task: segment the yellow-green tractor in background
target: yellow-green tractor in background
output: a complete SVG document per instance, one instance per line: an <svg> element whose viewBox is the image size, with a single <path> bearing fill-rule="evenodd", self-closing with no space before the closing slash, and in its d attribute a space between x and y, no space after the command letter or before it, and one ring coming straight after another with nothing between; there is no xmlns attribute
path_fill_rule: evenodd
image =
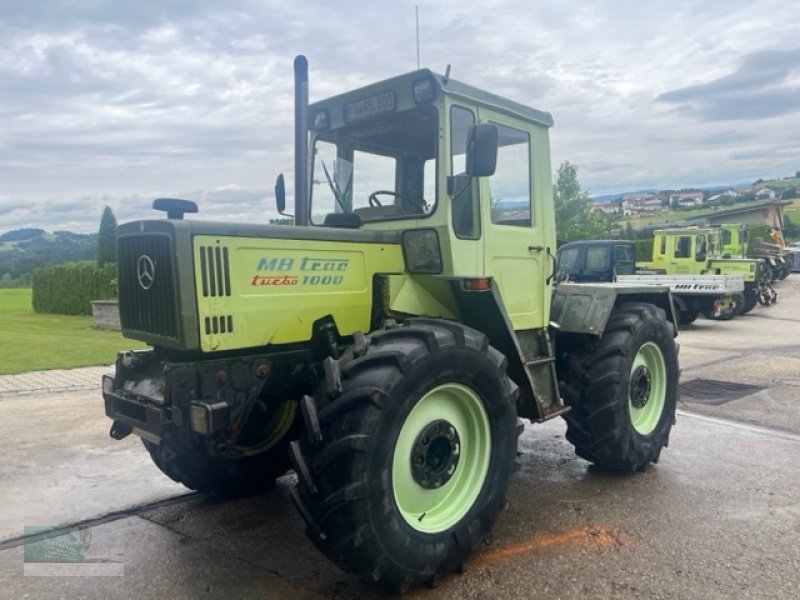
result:
<svg viewBox="0 0 800 600"><path fill-rule="evenodd" d="M152 350L120 353L114 375L103 379L103 393L114 439L138 434L161 471L192 489L230 496L263 489L291 468L298 476L292 494L313 543L343 569L400 590L459 568L489 531L505 502L524 418L536 423L562 415L567 421L567 437L580 456L604 468L633 473L658 460L674 422L679 373L674 312L668 290L650 286L552 285L556 241L548 134L552 116L423 69L308 105L307 62L296 58L294 226L215 222L182 218L198 206L188 201L161 199L154 203L168 218L125 223L118 228L119 301L124 335L151 344ZM275 188L279 209L285 211L285 184L281 175Z"/></svg>

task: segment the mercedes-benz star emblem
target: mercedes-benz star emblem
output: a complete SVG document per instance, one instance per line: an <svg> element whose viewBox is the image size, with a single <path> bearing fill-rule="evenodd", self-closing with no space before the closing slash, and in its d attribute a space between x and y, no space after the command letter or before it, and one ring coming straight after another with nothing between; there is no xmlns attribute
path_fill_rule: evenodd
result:
<svg viewBox="0 0 800 600"><path fill-rule="evenodd" d="M155 275L155 265L152 259L147 255L141 255L138 260L137 265L137 275L140 286L145 290L149 290L153 286Z"/></svg>

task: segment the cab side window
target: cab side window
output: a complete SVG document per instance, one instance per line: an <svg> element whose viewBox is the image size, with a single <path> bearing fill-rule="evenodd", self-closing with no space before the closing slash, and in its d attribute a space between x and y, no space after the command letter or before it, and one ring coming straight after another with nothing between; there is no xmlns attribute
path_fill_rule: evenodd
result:
<svg viewBox="0 0 800 600"><path fill-rule="evenodd" d="M687 258L691 256L692 237L688 236L680 236L676 241L674 256L676 258Z"/></svg>
<svg viewBox="0 0 800 600"><path fill-rule="evenodd" d="M586 249L586 270L603 270L607 267L609 254L608 250L608 246L599 246L597 247L591 247Z"/></svg>
<svg viewBox="0 0 800 600"><path fill-rule="evenodd" d="M495 173L489 178L491 223L495 224L526 227L532 226L531 174L530 137L528 133L498 123L498 144L497 165Z"/></svg>
<svg viewBox="0 0 800 600"><path fill-rule="evenodd" d="M695 260L699 262L705 261L706 257L706 241L704 236L698 235L696 238L696 245Z"/></svg>
<svg viewBox="0 0 800 600"><path fill-rule="evenodd" d="M469 126L475 124L475 117L471 110L458 106L453 106L450 115L450 129L451 137L450 142L451 176L448 181L448 191L452 204L452 227L458 238L476 239L480 237L480 220L477 202L478 198L476 180L467 176L465 172L467 134Z"/></svg>

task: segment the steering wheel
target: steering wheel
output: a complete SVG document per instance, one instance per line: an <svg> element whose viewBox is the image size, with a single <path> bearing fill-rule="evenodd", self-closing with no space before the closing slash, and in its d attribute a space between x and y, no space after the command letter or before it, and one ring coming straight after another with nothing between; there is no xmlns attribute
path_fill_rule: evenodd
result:
<svg viewBox="0 0 800 600"><path fill-rule="evenodd" d="M379 195L386 195L394 198L402 203L406 200L399 193L388 190L376 190L369 195L368 200L370 207L382 207L383 205L378 198ZM410 203L424 213L427 209L427 203L423 200L413 199Z"/></svg>
<svg viewBox="0 0 800 600"><path fill-rule="evenodd" d="M380 202L377 197L379 195L386 195L394 197L396 199L402 199L400 195L394 191L386 190L378 190L371 193L368 198L369 205L373 207L380 207L384 205Z"/></svg>

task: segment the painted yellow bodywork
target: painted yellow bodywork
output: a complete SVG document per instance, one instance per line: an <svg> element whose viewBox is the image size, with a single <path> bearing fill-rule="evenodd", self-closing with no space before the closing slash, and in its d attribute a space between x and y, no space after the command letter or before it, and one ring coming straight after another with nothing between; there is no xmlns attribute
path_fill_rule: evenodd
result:
<svg viewBox="0 0 800 600"><path fill-rule="evenodd" d="M704 229L686 229L684 230L655 230L654 235L652 261L636 263L639 268L657 270L673 275L695 275L708 274L741 275L745 282L753 282L756 278L758 260L743 258L720 258L714 255L719 252L718 232ZM689 257L674 257L680 237L689 237L691 241L689 248ZM701 238L706 242L706 256L699 261L696 257L698 243Z"/></svg>
<svg viewBox="0 0 800 600"><path fill-rule="evenodd" d="M312 336L312 325L319 319L331 314L341 335L351 335L357 331L369 331L373 289L372 276L379 273L403 273L404 265L400 246L392 244L354 243L324 241L211 236L195 236L194 241L194 255L201 347L203 351L215 351L308 341ZM200 247L227 246L230 259L231 296L204 296L200 272ZM208 333L203 326L206 318L222 317L233 316L233 330L225 333Z"/></svg>

